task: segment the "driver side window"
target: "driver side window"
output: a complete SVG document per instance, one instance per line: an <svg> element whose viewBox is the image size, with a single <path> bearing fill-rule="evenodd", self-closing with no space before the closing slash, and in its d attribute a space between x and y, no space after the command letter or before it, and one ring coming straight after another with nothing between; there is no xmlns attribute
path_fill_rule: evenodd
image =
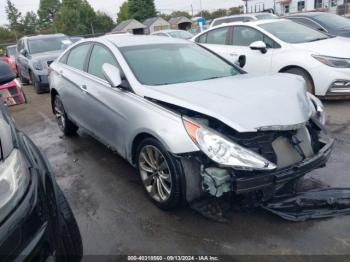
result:
<svg viewBox="0 0 350 262"><path fill-rule="evenodd" d="M232 39L231 43L236 46L249 46L254 42L258 41L262 41L266 44L267 48L276 48L278 44L277 44L271 39L256 29L245 26L235 26L233 29Z"/></svg>
<svg viewBox="0 0 350 262"><path fill-rule="evenodd" d="M93 75L104 80L105 80L104 73L103 75L102 68L103 64L107 63L115 66L119 68L111 52L101 45L95 44L91 53L91 54L88 67L88 73Z"/></svg>

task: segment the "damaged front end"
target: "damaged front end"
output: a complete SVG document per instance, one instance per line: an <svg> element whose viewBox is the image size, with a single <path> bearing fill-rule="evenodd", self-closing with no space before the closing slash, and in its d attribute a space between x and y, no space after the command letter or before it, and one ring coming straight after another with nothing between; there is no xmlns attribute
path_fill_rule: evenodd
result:
<svg viewBox="0 0 350 262"><path fill-rule="evenodd" d="M233 205L239 205L246 208L263 207L267 210L271 211L276 207L276 203L269 205L268 203L276 200L280 195L296 197L290 189L292 184L311 171L318 168L324 167L330 156L333 147L334 141L328 134L323 125L315 116L310 118L307 123L281 128L270 127L262 128L256 132L239 133L221 122L211 118L197 115L184 116L184 125L190 136L199 147L202 152L190 156L191 162L195 161L200 174L198 181L190 181L188 187L200 183L200 190L194 190L197 194L186 194L190 200L190 205L205 216L221 221L223 212L219 204L221 199L230 199ZM203 127L219 137L202 137L198 129ZM282 215L283 209L273 212L286 219L291 218L291 215ZM225 145L225 141L220 141L221 137L233 142L232 147ZM203 148L199 143L208 143L207 148ZM232 154L234 159L230 160L227 154ZM289 204L284 197L285 204L284 209ZM186 170L186 161L183 162ZM219 160L221 156L225 161ZM294 218L289 220L298 220Z"/></svg>

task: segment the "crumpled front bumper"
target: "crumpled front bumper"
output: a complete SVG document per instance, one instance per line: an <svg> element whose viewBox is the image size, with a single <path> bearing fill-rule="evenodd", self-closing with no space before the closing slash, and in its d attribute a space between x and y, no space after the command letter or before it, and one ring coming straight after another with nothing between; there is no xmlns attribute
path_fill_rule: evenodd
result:
<svg viewBox="0 0 350 262"><path fill-rule="evenodd" d="M273 171L263 172L255 172L254 175L250 175L251 172L240 172L237 176L233 189L236 194L246 193L268 187L281 185L301 177L307 173L317 168L322 167L325 165L329 158L334 144L334 139L327 136L321 139L324 145L317 154L310 158L308 158L301 162L299 162L294 165L281 169Z"/></svg>

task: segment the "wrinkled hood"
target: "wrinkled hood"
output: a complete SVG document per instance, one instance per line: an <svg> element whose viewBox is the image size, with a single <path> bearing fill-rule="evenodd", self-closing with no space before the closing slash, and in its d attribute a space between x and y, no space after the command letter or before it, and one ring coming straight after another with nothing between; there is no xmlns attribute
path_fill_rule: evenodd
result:
<svg viewBox="0 0 350 262"><path fill-rule="evenodd" d="M344 48L350 46L350 38L344 37L333 37L331 38L317 41L313 42L297 44L293 44L293 47L300 49L307 50L314 53L315 54L328 56L346 58L350 58L350 48Z"/></svg>
<svg viewBox="0 0 350 262"><path fill-rule="evenodd" d="M216 118L231 127L240 132L253 132L263 127L278 126L287 126L300 124L306 122L312 114L312 109L306 94L305 82L301 77L287 74L277 74L269 76L255 76L251 74L247 74L237 76L194 82L160 86L150 86L145 89L144 96L188 109Z"/></svg>
<svg viewBox="0 0 350 262"><path fill-rule="evenodd" d="M41 53L31 54L32 61L33 60L46 62L48 61L52 61L56 59L64 50L56 50L58 51L45 52Z"/></svg>

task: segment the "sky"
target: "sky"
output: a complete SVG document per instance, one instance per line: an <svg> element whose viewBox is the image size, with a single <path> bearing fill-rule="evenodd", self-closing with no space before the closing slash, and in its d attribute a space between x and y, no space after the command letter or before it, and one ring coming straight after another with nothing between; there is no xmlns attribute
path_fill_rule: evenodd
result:
<svg viewBox="0 0 350 262"><path fill-rule="evenodd" d="M186 11L191 12L191 3L196 14L200 9L200 2L202 2L202 6L203 10L215 10L221 8L228 8L241 5L244 3L240 0L155 0L156 9L161 12L168 13L174 10L182 10ZM87 0L93 7L96 11L99 10L103 11L109 15L115 20L118 11L120 6L125 0ZM40 0L11 0L19 11L24 14L28 11L37 11L39 4ZM0 0L0 25L8 24L7 17L5 11L6 0Z"/></svg>

